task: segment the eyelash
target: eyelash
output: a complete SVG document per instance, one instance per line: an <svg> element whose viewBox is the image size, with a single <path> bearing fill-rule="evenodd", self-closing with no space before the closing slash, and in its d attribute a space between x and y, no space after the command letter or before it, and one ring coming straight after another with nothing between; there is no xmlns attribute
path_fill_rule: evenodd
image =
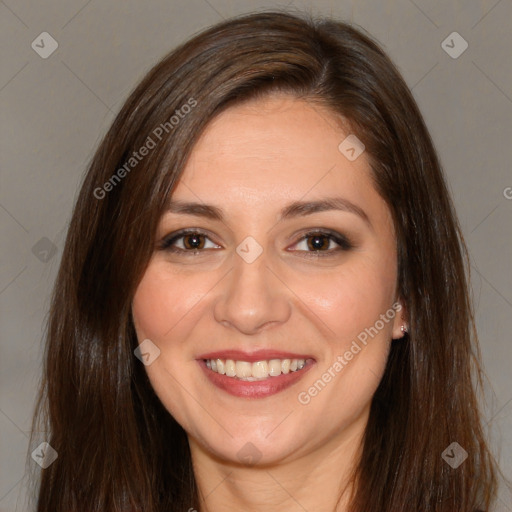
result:
<svg viewBox="0 0 512 512"><path fill-rule="evenodd" d="M334 231L323 229L318 229L309 231L303 235L294 245L310 237L318 236L325 237L339 245L338 248L328 250L298 251L307 253L302 257L331 257L342 251L347 251L355 247L347 237ZM181 254L187 256L196 256L207 249L184 250L173 246L176 241L188 235L202 235L209 239L208 235L200 229L185 229L169 235L162 240L158 249L177 254Z"/></svg>

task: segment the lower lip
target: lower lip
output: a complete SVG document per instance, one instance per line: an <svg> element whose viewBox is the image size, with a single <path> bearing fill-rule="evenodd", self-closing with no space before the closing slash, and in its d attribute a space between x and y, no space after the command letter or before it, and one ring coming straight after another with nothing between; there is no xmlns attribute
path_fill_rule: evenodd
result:
<svg viewBox="0 0 512 512"><path fill-rule="evenodd" d="M214 385L230 394L234 396L246 398L264 398L278 393L288 388L297 382L314 366L314 360L308 360L303 369L274 377L268 377L267 379L259 381L246 381L220 374L208 368L204 360L198 360L198 362L208 378Z"/></svg>

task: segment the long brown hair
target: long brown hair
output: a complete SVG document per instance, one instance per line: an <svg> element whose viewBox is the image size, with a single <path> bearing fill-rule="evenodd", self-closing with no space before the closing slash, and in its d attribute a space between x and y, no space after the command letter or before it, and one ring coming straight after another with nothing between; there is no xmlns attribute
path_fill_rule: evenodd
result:
<svg viewBox="0 0 512 512"><path fill-rule="evenodd" d="M420 112L402 77L380 47L367 35L345 23L278 12L267 12L234 18L206 30L172 52L148 73L124 104L92 160L75 205L54 290L48 325L43 379L32 430L48 432L47 440L59 456L41 475L37 511L42 512L142 511L146 512L179 511L200 507L186 433L165 409L153 391L143 366L134 355L137 342L131 317L131 301L152 254L157 223L199 135L215 115L232 104L278 90L326 107L342 119L365 145L376 188L387 203L394 219L398 256L398 288L407 308L409 328L408 336L392 346L385 374L373 399L360 460L354 472L356 488L350 509L355 512L471 512L478 508L489 509L496 492L496 467L485 441L472 378L481 379L477 339L467 285L467 253L436 153ZM442 459L442 452L455 441L469 454L467 460L455 470Z"/></svg>

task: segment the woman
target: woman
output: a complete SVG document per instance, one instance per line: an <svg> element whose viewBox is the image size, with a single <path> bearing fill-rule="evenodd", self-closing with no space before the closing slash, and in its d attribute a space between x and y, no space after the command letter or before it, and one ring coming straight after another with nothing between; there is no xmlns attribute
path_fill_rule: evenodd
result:
<svg viewBox="0 0 512 512"><path fill-rule="evenodd" d="M481 379L477 343L465 274L466 250L432 142L414 100L396 69L376 43L344 22L305 19L271 11L228 20L198 35L156 65L126 101L91 163L76 204L55 289L49 322L45 373L35 421L47 421L48 441L59 457L42 472L38 511L298 510L371 512L471 512L490 508L496 493L496 469L484 437L471 376Z"/></svg>

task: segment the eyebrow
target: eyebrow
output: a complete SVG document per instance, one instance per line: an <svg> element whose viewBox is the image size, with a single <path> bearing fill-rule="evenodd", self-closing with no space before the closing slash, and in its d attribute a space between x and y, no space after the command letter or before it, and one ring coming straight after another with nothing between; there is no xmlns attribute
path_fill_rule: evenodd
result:
<svg viewBox="0 0 512 512"><path fill-rule="evenodd" d="M280 212L280 216L279 221L285 220L297 217L302 217L319 212L335 210L348 212L357 215L372 229L372 225L366 212L360 207L345 198L339 197L331 197L313 201L295 201L284 207ZM222 210L216 206L200 203L172 200L168 203L167 212L185 215L193 215L223 222L226 222Z"/></svg>

